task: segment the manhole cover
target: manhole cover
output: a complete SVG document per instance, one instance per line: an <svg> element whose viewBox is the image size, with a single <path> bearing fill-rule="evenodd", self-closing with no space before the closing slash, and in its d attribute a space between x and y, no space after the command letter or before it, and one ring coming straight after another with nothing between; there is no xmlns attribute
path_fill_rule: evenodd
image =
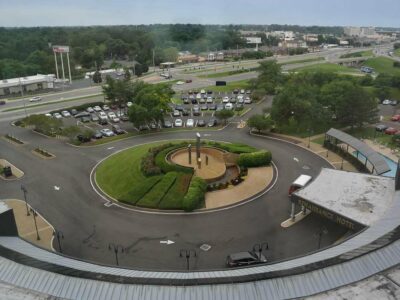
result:
<svg viewBox="0 0 400 300"><path fill-rule="evenodd" d="M310 170L311 169L310 166L306 165L305 164L302 168L305 170Z"/></svg>
<svg viewBox="0 0 400 300"><path fill-rule="evenodd" d="M202 244L200 247L201 250L205 251L205 252L210 250L211 248L211 246L207 244Z"/></svg>

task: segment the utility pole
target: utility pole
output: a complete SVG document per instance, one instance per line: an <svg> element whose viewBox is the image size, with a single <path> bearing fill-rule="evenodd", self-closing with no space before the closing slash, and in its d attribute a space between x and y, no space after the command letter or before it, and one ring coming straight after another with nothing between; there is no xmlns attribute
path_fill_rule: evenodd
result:
<svg viewBox="0 0 400 300"><path fill-rule="evenodd" d="M155 73L155 49L153 49L152 54L153 52L153 57L152 62L153 60L153 73Z"/></svg>

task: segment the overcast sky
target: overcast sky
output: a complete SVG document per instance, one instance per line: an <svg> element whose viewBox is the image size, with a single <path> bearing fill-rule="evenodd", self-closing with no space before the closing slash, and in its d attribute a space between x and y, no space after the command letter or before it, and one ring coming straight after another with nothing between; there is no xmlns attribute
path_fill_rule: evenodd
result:
<svg viewBox="0 0 400 300"><path fill-rule="evenodd" d="M13 0L0 0L0 26L12 27L17 26L60 26L93 25L143 24L166 23L236 24L273 24L324 25L342 25L400 27L400 0L229 0L103 0Z"/></svg>

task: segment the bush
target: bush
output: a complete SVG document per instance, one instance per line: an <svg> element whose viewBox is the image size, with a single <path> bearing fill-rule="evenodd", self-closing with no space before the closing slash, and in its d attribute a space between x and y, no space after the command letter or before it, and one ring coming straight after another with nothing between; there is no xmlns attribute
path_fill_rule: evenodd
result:
<svg viewBox="0 0 400 300"><path fill-rule="evenodd" d="M177 177L177 173L175 172L171 172L162 177L164 178L162 178L148 193L146 193L144 197L137 202L137 205L142 207L153 208L157 208L159 204L168 191L174 183Z"/></svg>
<svg viewBox="0 0 400 300"><path fill-rule="evenodd" d="M226 151L237 154L246 153L250 153L255 152L258 150L256 148L249 146L245 144L237 143L222 143L210 141L206 145L213 147L219 148Z"/></svg>
<svg viewBox="0 0 400 300"><path fill-rule="evenodd" d="M193 174L194 171L193 168L186 167L170 163L166 159L167 154L175 149L176 149L180 148L184 146L184 144L177 144L175 145L167 148L161 151L156 155L155 160L155 165L159 167L163 173L174 172L172 171L179 172L180 172L188 174Z"/></svg>
<svg viewBox="0 0 400 300"><path fill-rule="evenodd" d="M251 153L244 153L240 154L237 163L239 166L248 168L249 167L256 167L268 165L271 163L272 157L271 153L270 151L262 150L264 151L260 151Z"/></svg>
<svg viewBox="0 0 400 300"><path fill-rule="evenodd" d="M205 197L205 193L207 188L207 185L204 179L197 177L193 177L189 186L188 192L187 193L183 199L183 201L182 205L184 210L187 211L192 211L197 208L201 206L199 205L204 201Z"/></svg>

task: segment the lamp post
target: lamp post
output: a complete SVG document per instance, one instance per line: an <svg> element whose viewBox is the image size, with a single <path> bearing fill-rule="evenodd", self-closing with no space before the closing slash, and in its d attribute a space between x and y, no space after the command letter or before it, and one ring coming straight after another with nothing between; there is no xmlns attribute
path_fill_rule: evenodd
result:
<svg viewBox="0 0 400 300"><path fill-rule="evenodd" d="M37 235L37 240L41 240L40 239L38 228L36 219L37 213L31 206L30 211L32 213L34 221L34 223Z"/></svg>
<svg viewBox="0 0 400 300"><path fill-rule="evenodd" d="M324 225L323 227L321 227L317 234L318 240L318 248L319 250L321 246L322 236L328 233L328 231Z"/></svg>
<svg viewBox="0 0 400 300"><path fill-rule="evenodd" d="M62 231L58 230L54 230L53 235L53 236L57 238L58 245L60 253L63 253L61 245L61 243L60 239L64 239L64 236Z"/></svg>
<svg viewBox="0 0 400 300"><path fill-rule="evenodd" d="M263 250L268 250L269 248L269 246L267 242L262 242L264 243L257 243L253 246L253 250L254 252L258 252L259 256L259 259L261 259L261 255Z"/></svg>
<svg viewBox="0 0 400 300"><path fill-rule="evenodd" d="M21 185L21 190L23 191L25 204L26 208L27 216L31 215L30 214L29 211L26 197L27 191L24 185Z"/></svg>
<svg viewBox="0 0 400 300"><path fill-rule="evenodd" d="M181 248L179 257L184 258L186 258L187 271L188 270L190 269L190 258L193 257L197 257L197 254L195 250L193 249L182 249Z"/></svg>
<svg viewBox="0 0 400 300"><path fill-rule="evenodd" d="M119 266L119 262L118 257L119 252L124 253L124 249L123 246L117 244L109 243L109 250L114 252L116 261L116 265Z"/></svg>

